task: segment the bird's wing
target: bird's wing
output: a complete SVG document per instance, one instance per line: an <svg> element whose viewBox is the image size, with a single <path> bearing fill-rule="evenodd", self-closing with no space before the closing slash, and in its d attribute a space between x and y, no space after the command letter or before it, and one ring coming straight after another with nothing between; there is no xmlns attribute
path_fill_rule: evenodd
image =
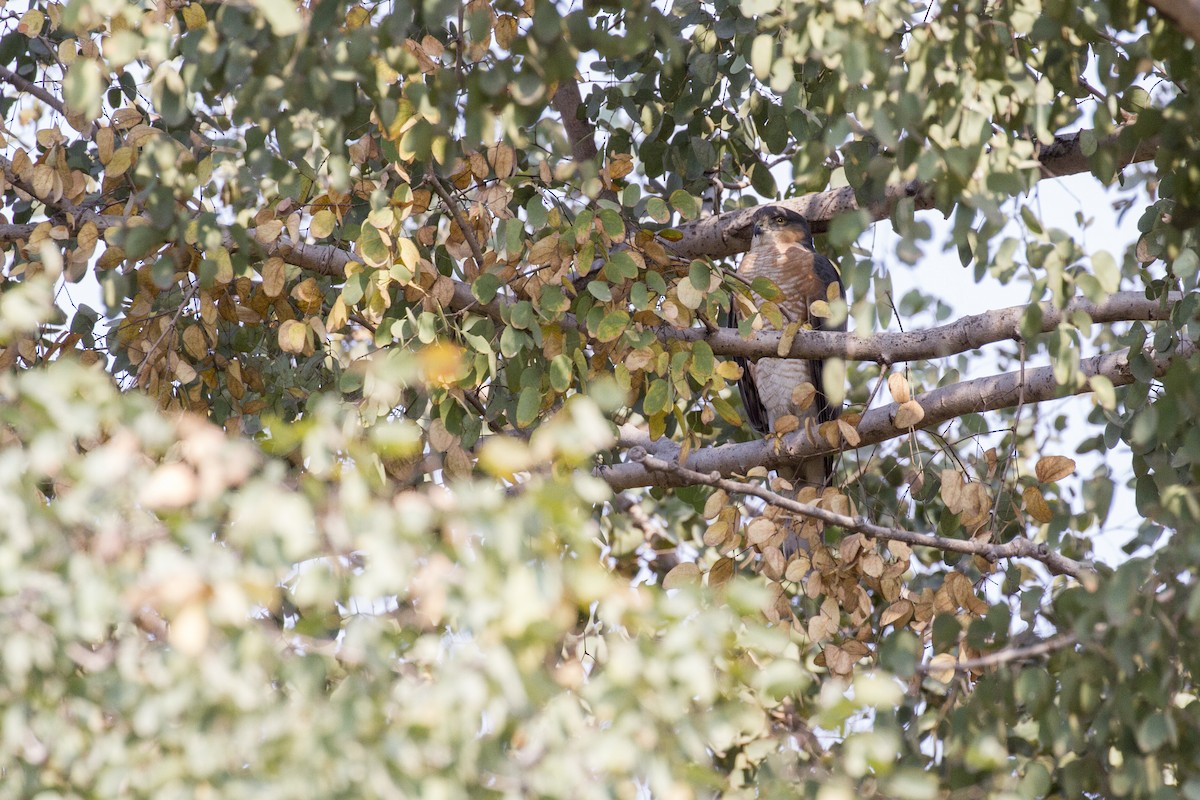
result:
<svg viewBox="0 0 1200 800"><path fill-rule="evenodd" d="M752 427L760 434L765 434L769 432L769 420L766 408L761 400L755 380L755 365L740 356L735 356L734 360L742 369L742 375L738 383L739 390L746 413ZM726 318L726 326L730 328L736 328L738 324L736 306L731 299L730 308Z"/></svg>

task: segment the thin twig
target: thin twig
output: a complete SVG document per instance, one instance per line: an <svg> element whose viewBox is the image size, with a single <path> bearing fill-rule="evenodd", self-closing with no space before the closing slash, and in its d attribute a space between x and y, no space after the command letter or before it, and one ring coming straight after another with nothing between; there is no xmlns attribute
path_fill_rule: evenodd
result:
<svg viewBox="0 0 1200 800"><path fill-rule="evenodd" d="M1004 649L975 658L959 661L952 665L938 665L923 663L916 668L919 673L935 672L947 669L952 669L957 672L965 672L989 668L1012 662L1031 659L1073 646L1078 643L1078 636L1072 632L1055 636L1028 646Z"/></svg>
<svg viewBox="0 0 1200 800"><path fill-rule="evenodd" d="M638 461L650 470L673 473L693 484L702 484L720 488L726 491L754 496L780 508L879 539L900 541L911 545L928 547L940 550L981 556L990 561L1006 558L1029 558L1043 563L1053 574L1070 576L1078 579L1092 571L1083 564L1061 555L1046 546L1024 538L1018 538L1006 543L996 544L975 540L963 540L878 525L861 516L850 516L833 512L808 503L802 503L754 484L722 478L717 474L704 474L647 454L641 448L634 448L630 455L631 460Z"/></svg>
<svg viewBox="0 0 1200 800"><path fill-rule="evenodd" d="M482 250L472 230L468 225L457 204L449 192L440 176L431 169L428 173L430 185L449 210L455 222L462 232L476 262L478 270L484 270L484 259Z"/></svg>

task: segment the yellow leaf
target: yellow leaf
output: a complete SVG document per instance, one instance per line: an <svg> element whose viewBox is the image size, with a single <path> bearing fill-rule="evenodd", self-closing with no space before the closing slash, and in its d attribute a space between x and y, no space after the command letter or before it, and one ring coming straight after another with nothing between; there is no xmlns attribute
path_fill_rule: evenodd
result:
<svg viewBox="0 0 1200 800"><path fill-rule="evenodd" d="M821 300L817 300L810 303L808 307L808 317L824 319L831 317L831 310L828 302Z"/></svg>
<svg viewBox="0 0 1200 800"><path fill-rule="evenodd" d="M310 224L310 233L314 238L319 239L328 237L332 232L336 224L336 216L327 207L316 212L312 217Z"/></svg>
<svg viewBox="0 0 1200 800"><path fill-rule="evenodd" d="M291 295L298 303L301 311L306 314L313 314L319 312L324 299L324 295L315 279L310 277L301 282L292 290Z"/></svg>
<svg viewBox="0 0 1200 800"><path fill-rule="evenodd" d="M1041 523L1049 523L1053 517L1053 513L1039 487L1029 486L1024 489L1023 498L1026 511L1036 520Z"/></svg>
<svg viewBox="0 0 1200 800"><path fill-rule="evenodd" d="M336 332L346 325L348 321L348 310L344 300L339 294L334 301L332 308L326 320L326 329L331 332Z"/></svg>
<svg viewBox="0 0 1200 800"><path fill-rule="evenodd" d="M735 381L740 379L743 374L743 368L735 362L731 361L723 361L717 364L716 370L717 374L728 381Z"/></svg>
<svg viewBox="0 0 1200 800"><path fill-rule="evenodd" d="M494 30L494 34L497 44L504 49L510 49L517 36L518 30L518 24L516 18L507 14L502 14L497 17Z"/></svg>
<svg viewBox="0 0 1200 800"><path fill-rule="evenodd" d="M909 383L906 377L900 373L891 373L887 379L887 383L891 396L895 402L901 404L911 401L911 391Z"/></svg>
<svg viewBox="0 0 1200 800"><path fill-rule="evenodd" d="M791 322L783 329L777 349L777 355L782 357L788 355L794 342L794 338L800 327L799 322Z"/></svg>
<svg viewBox="0 0 1200 800"><path fill-rule="evenodd" d="M182 9L182 16L188 31L195 30L204 26L207 22L206 14L202 6L199 2L193 2Z"/></svg>
<svg viewBox="0 0 1200 800"><path fill-rule="evenodd" d="M957 664L957 659L954 655L944 653L933 656L927 667L928 674L935 680L939 682L948 684L954 677L956 673L955 667Z"/></svg>
<svg viewBox="0 0 1200 800"><path fill-rule="evenodd" d="M43 13L35 9L30 9L21 16L17 29L17 31L31 39L40 35L45 21L45 17Z"/></svg>
<svg viewBox="0 0 1200 800"><path fill-rule="evenodd" d="M106 165L105 175L109 178L113 178L121 176L132 166L133 152L130 147L126 146L117 149L113 152L111 157Z"/></svg>
<svg viewBox="0 0 1200 800"><path fill-rule="evenodd" d="M262 268L262 281L263 291L266 296L272 298L278 297L282 292L285 280L285 265L283 259L278 257L271 257L264 264Z"/></svg>
<svg viewBox="0 0 1200 800"><path fill-rule="evenodd" d="M273 242L280 237L283 227L283 220L273 219L265 222L257 226L254 231L254 236L257 241L263 244L267 244Z"/></svg>
<svg viewBox="0 0 1200 800"><path fill-rule="evenodd" d="M919 403L914 400L910 400L898 406L893 421L894 426L901 429L911 428L915 427L925 416L925 412Z"/></svg>
<svg viewBox="0 0 1200 800"><path fill-rule="evenodd" d="M535 460L529 446L522 440L508 436L490 436L480 449L478 462L480 467L490 475L508 480L512 480L518 472L526 470L534 464Z"/></svg>
<svg viewBox="0 0 1200 800"><path fill-rule="evenodd" d="M287 320L280 325L278 336L279 345L284 352L296 354L302 353L307 339L308 327L303 323L297 320Z"/></svg>
<svg viewBox="0 0 1200 800"><path fill-rule="evenodd" d="M689 584L697 583L700 576L700 571L698 566L692 562L682 562L671 569L663 579L662 585L664 589L674 589Z"/></svg>
<svg viewBox="0 0 1200 800"><path fill-rule="evenodd" d="M1076 462L1068 457L1060 456L1047 456L1039 459L1035 467L1035 473L1040 483L1053 483L1073 473L1076 468Z"/></svg>

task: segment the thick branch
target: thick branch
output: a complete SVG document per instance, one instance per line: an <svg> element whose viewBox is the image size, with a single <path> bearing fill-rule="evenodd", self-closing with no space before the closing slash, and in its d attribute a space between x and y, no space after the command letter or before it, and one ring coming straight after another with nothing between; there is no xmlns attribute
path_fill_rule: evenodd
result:
<svg viewBox="0 0 1200 800"><path fill-rule="evenodd" d="M750 495L761 498L770 504L789 511L879 539L900 541L911 545L928 547L940 550L981 556L990 561L1006 558L1030 558L1043 563L1052 573L1067 575L1077 578L1090 570L1081 563L1065 557L1047 547L1023 537L1001 544L959 539L878 525L861 516L852 517L820 508L814 504L802 503L754 484L724 479L715 473L703 474L636 450L629 457L650 470L667 474L691 484L701 484L721 488L728 492Z"/></svg>
<svg viewBox="0 0 1200 800"><path fill-rule="evenodd" d="M1016 306L964 317L952 323L925 330L898 333L886 332L860 336L840 332L802 331L796 333L787 358L824 358L837 357L861 361L874 361L891 364L907 361L943 357L976 349L986 344L1020 338L1021 323L1030 306ZM1098 304L1081 297L1074 298L1061 310L1049 303L1040 303L1042 318L1040 332L1050 332L1079 312L1083 312L1095 323L1141 320L1159 320L1168 318L1172 307L1182 296L1173 292L1165 301L1147 299L1143 292L1117 292ZM735 329L672 328L664 327L658 330L660 340L706 341L717 355L738 356L751 360L767 357L777 358L781 334L777 331L761 332L749 338L742 338Z"/></svg>
<svg viewBox="0 0 1200 800"><path fill-rule="evenodd" d="M578 83L574 78L560 82L551 100L551 104L559 114L572 147L573 158L577 164L595 159L598 154L594 139L594 131L592 125L581 115L582 98Z"/></svg>
<svg viewBox="0 0 1200 800"><path fill-rule="evenodd" d="M914 398L926 412L919 428L930 428L966 414L1015 407L1021 399L1028 404L1089 392L1090 385L1084 380L1074 387L1062 387L1056 381L1051 366L987 377L968 381L933 390ZM802 429L783 437L700 448L692 451L684 465L698 473L745 474L755 466L775 468L849 447L834 448L819 437L812 437ZM676 475L651 471L641 464L626 462L598 467L594 473L616 490L655 485L686 485ZM857 428L861 447L904 436L909 430L896 428L893 421L898 406L894 403L866 411ZM1084 359L1080 365L1081 378L1104 375L1117 387L1135 381L1129 366L1128 350ZM1171 353L1152 355L1155 376L1161 376L1173 362L1194 357L1198 349L1191 341L1182 341ZM678 462L678 445L655 447L662 458Z"/></svg>
<svg viewBox="0 0 1200 800"><path fill-rule="evenodd" d="M726 257L748 250L750 242L750 222L757 208L752 207L709 217L679 228L683 238L671 245L673 252L684 258L710 257L714 259ZM859 205L852 186L808 195L773 203L795 210L808 218L815 233L827 231L829 221L838 214L858 209ZM1038 158L1046 177L1057 177L1085 172L1089 169L1088 157L1084 155L1081 143L1081 132L1057 137L1051 145L1041 148ZM883 201L869 210L876 221L888 218L900 200L912 197L917 211L934 208L933 195L929 188L917 180L886 187ZM1120 140L1123 128L1099 141L1097 147L1117 149L1120 153L1119 166L1153 159L1157 148L1153 142L1139 142L1131 148Z"/></svg>
<svg viewBox="0 0 1200 800"><path fill-rule="evenodd" d="M1162 15L1173 22L1190 38L1196 42L1200 42L1200 0L1147 0L1147 4L1159 11Z"/></svg>

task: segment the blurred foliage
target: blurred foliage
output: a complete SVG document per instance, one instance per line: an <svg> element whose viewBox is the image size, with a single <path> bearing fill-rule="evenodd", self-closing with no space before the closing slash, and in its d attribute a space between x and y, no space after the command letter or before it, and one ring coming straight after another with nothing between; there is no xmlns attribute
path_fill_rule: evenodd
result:
<svg viewBox="0 0 1200 800"><path fill-rule="evenodd" d="M1180 357L1159 377L1152 361L1195 339L1200 199L1195 48L1169 19L1127 0L957 3L743 0L558 4L536 0L155 2L33 0L0 8L0 513L0 798L102 797L935 797L1200 797L1196 662L1200 509L1200 363ZM1092 400L965 415L937 429L843 454L826 507L914 531L1002 544L1022 536L1083 562L1107 527L1130 452L1138 527L1123 563L1071 581L1025 561L994 562L808 525L806 550L782 555L788 514L702 486L612 492L591 468L625 459L631 429L694 450L746 438L734 361L662 330L719 326L736 303L747 333L779 317L777 287L740 282L727 260L674 255L691 222L722 212L849 186L862 209L915 180L948 221L949 248L977 280L1027 286L1031 301L1101 300L1122 289L1172 301L1167 320L1104 326L1079 313L1044 335L1034 306L1012 344L988 351L1003 370L1049 363L1064 394L1090 389ZM922 271L921 288L894 298L890 273L866 246L873 220L863 211L833 216L818 244L840 267L856 332L927 326L950 319L955 299L939 295L931 223L905 198L891 212L895 260ZM1104 252L1045 222L1027 194L1046 174L1036 156L1076 128L1086 169L1141 217L1129 252ZM896 399L979 375L975 351L896 368L887 386ZM882 396L879 366L846 364L849 410L827 435L848 446L861 412ZM1082 376L1080 355L1129 347L1129 386ZM1154 148L1152 166L1123 168L1136 146Z"/></svg>

